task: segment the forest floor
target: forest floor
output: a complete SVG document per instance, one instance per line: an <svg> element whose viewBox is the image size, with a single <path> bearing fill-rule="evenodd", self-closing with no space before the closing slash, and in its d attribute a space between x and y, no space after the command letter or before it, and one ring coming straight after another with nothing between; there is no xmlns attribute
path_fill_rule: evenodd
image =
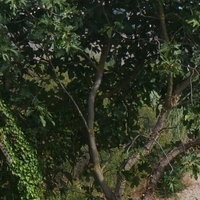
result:
<svg viewBox="0 0 200 200"><path fill-rule="evenodd" d="M197 180L191 177L189 173L187 173L183 176L182 180L183 186L184 184L184 189L178 193L174 194L172 197L168 198L163 198L156 196L158 195L152 195L154 196L150 199L153 200L200 200L200 174ZM133 193L133 199L139 200L141 196L143 189L139 189L139 190L136 189Z"/></svg>
<svg viewBox="0 0 200 200"><path fill-rule="evenodd" d="M186 174L183 178L182 180L184 184L187 187L184 190L179 193L177 193L174 197L163 199L156 199L159 200L200 200L200 176L196 181L193 177L192 179L189 174Z"/></svg>

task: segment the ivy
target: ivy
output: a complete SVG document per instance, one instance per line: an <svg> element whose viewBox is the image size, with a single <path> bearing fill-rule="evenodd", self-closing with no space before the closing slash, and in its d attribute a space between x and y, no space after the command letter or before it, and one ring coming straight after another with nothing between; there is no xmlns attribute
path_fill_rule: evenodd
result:
<svg viewBox="0 0 200 200"><path fill-rule="evenodd" d="M0 107L3 118L4 116L5 125L1 126L0 130L2 134L2 139L11 160L9 167L13 174L19 178L18 187L20 194L21 199L25 199L29 200L31 199L36 200L40 199L42 193L41 188L42 182L42 178L37 157L37 151L28 143L24 134L17 125L16 121L12 115L10 110L6 104L0 99Z"/></svg>

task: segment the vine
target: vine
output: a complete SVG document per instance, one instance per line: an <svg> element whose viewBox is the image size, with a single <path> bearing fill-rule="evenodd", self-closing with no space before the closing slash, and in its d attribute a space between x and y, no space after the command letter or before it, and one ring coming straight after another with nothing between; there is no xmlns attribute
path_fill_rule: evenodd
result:
<svg viewBox="0 0 200 200"><path fill-rule="evenodd" d="M1 136L1 150L5 157L9 167L13 174L19 179L18 184L18 189L20 194L20 198L23 200L27 199L28 200L37 200L41 199L42 193L41 189L42 183L42 177L37 157L37 151L28 143L24 134L17 125L16 121L12 115L6 104L0 99L0 105L1 117L3 120L3 126L2 123L0 128Z"/></svg>

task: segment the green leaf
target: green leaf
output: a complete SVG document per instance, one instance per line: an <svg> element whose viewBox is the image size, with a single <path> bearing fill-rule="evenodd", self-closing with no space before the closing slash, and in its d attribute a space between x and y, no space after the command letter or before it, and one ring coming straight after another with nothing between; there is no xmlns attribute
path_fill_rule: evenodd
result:
<svg viewBox="0 0 200 200"><path fill-rule="evenodd" d="M118 21L115 21L114 24L115 28L119 29L118 28L121 30L124 28L123 24Z"/></svg>
<svg viewBox="0 0 200 200"><path fill-rule="evenodd" d="M45 121L44 116L40 115L39 117L41 122L44 128L45 126L46 128L46 119Z"/></svg>
<svg viewBox="0 0 200 200"><path fill-rule="evenodd" d="M108 38L111 38L112 36L112 28L110 28L107 30L107 34Z"/></svg>

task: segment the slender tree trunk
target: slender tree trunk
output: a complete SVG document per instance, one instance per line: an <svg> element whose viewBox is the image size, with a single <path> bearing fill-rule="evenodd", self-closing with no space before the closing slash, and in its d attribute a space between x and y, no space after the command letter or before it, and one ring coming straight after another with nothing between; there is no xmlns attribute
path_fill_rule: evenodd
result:
<svg viewBox="0 0 200 200"><path fill-rule="evenodd" d="M100 161L97 147L95 137L94 125L95 117L95 99L100 86L102 81L104 68L105 64L110 48L110 40L108 43L103 46L101 55L99 63L97 67L95 67L97 71L96 72L96 76L94 84L92 89L89 95L88 106L88 122L87 124L88 128L89 142L90 154L93 165L93 170L96 178L103 192L108 200L116 200L115 196L111 189L108 186L104 178L104 176L100 165Z"/></svg>

